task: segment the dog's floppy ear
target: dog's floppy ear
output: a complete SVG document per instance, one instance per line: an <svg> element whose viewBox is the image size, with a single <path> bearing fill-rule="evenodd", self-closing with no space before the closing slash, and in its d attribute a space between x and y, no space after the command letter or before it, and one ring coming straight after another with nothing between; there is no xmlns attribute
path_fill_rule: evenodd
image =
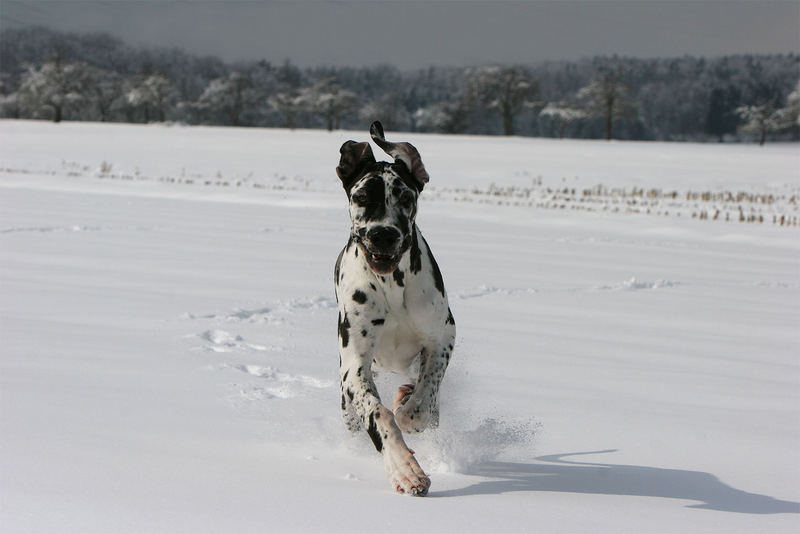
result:
<svg viewBox="0 0 800 534"><path fill-rule="evenodd" d="M422 162L418 151L413 145L407 142L393 143L385 140L383 127L379 121L374 121L370 128L370 133L373 140L381 149L394 158L403 162L410 172L416 183L419 191L423 189L424 185L429 181L429 176Z"/></svg>
<svg viewBox="0 0 800 534"><path fill-rule="evenodd" d="M341 155L339 164L336 169L337 174L345 188L348 192L355 179L368 164L375 163L375 159L371 148L368 142L357 143L349 139L340 148Z"/></svg>

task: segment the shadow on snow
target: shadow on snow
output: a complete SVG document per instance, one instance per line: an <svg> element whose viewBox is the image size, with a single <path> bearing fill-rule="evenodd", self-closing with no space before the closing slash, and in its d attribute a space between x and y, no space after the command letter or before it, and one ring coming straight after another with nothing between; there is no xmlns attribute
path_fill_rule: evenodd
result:
<svg viewBox="0 0 800 534"><path fill-rule="evenodd" d="M516 491L538 491L658 497L697 501L691 508L754 514L800 513L800 503L780 500L764 495L746 492L727 485L714 476L706 472L626 465L575 462L563 458L574 456L616 452L616 450L606 450L543 456L535 458L537 463L488 462L477 466L472 474L497 479L478 483L464 488L431 493L429 497L445 497L504 493Z"/></svg>

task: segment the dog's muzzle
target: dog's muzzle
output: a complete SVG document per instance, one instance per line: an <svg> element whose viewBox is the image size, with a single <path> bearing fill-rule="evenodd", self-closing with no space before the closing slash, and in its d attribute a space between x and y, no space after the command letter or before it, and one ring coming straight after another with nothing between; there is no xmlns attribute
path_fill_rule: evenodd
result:
<svg viewBox="0 0 800 534"><path fill-rule="evenodd" d="M368 264L373 271L378 274L388 274L394 271L399 263L403 252L403 246L406 241L398 230L392 227L384 226L371 229L359 242L365 255Z"/></svg>

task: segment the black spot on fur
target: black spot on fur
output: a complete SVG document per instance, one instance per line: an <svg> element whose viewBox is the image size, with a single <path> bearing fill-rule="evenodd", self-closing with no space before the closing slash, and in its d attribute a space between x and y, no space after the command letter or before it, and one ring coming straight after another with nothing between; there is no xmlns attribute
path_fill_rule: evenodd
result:
<svg viewBox="0 0 800 534"><path fill-rule="evenodd" d="M369 419L367 431L377 451L380 452L382 451L383 445L382 439L377 429L377 426L375 422L375 418L373 414L369 414Z"/></svg>
<svg viewBox="0 0 800 534"><path fill-rule="evenodd" d="M360 377L362 375L363 367L364 366L360 366L357 371L357 376Z"/></svg>
<svg viewBox="0 0 800 534"><path fill-rule="evenodd" d="M349 374L349 368L344 374L342 378L342 382L346 382Z"/></svg>
<svg viewBox="0 0 800 534"><path fill-rule="evenodd" d="M373 325L380 325L384 324L385 320L386 319L375 319L371 321Z"/></svg>
<svg viewBox="0 0 800 534"><path fill-rule="evenodd" d="M341 409L344 410L346 409L346 400L344 394L342 394L341 399Z"/></svg>
<svg viewBox="0 0 800 534"><path fill-rule="evenodd" d="M410 256L410 271L413 273L418 273L421 269L421 253L419 247L416 229L416 226L412 231L412 240L411 245L409 250Z"/></svg>
<svg viewBox="0 0 800 534"><path fill-rule="evenodd" d="M434 280L435 285L438 291L445 297L445 292L443 279L441 273L437 264L427 243L423 236L423 242L425 243L428 253L428 257L431 264L432 273Z"/></svg>
<svg viewBox="0 0 800 534"><path fill-rule="evenodd" d="M362 328L361 333L362 337L366 337L367 335L367 330L363 329Z"/></svg>
<svg viewBox="0 0 800 534"><path fill-rule="evenodd" d="M403 287L404 285L404 274L402 270L398 269L396 269L393 273L393 277L398 286Z"/></svg>
<svg viewBox="0 0 800 534"><path fill-rule="evenodd" d="M347 395L351 402L354 398L354 394L352 390L348 388L346 391Z"/></svg>
<svg viewBox="0 0 800 534"><path fill-rule="evenodd" d="M422 191L424 184L416 180L411 173L406 165L402 161L397 161L391 164L391 168L395 171L405 185L410 189L420 192Z"/></svg>
<svg viewBox="0 0 800 534"><path fill-rule="evenodd" d="M346 250L348 249L352 240L352 236L351 236L346 246L340 252L336 261L334 271L334 283L338 283L340 276L340 272L341 262ZM338 301L338 296L337 299Z"/></svg>
<svg viewBox="0 0 800 534"><path fill-rule="evenodd" d="M370 283L370 286L372 290L377 290L376 286L372 283Z"/></svg>
<svg viewBox="0 0 800 534"><path fill-rule="evenodd" d="M449 307L448 310L448 316L446 320L446 324L450 324L455 325L455 321L451 311Z"/></svg>
<svg viewBox="0 0 800 534"><path fill-rule="evenodd" d="M403 236L407 236L410 232L410 223L409 218L402 214L398 214L397 224Z"/></svg>
<svg viewBox="0 0 800 534"><path fill-rule="evenodd" d="M359 206L364 207L363 220L367 222L379 220L385 217L386 213L385 186L382 177L375 176L366 180L364 184L352 198Z"/></svg>
<svg viewBox="0 0 800 534"><path fill-rule="evenodd" d="M343 348L348 346L349 340L349 332L350 324L346 312L343 319L341 317L341 312L339 315L339 323L338 328L339 332L339 336L341 340Z"/></svg>
<svg viewBox="0 0 800 534"><path fill-rule="evenodd" d="M366 294L363 291L359 290L355 290L352 296L352 298L356 303L363 304L366 302L367 298Z"/></svg>

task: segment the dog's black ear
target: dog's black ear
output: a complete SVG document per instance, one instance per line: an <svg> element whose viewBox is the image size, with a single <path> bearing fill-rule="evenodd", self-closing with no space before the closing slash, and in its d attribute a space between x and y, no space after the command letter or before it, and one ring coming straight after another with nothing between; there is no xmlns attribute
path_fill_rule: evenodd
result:
<svg viewBox="0 0 800 534"><path fill-rule="evenodd" d="M357 143L349 139L340 148L341 155L339 164L336 169L337 174L341 181L345 190L349 190L355 179L368 164L375 163L375 159L371 148L368 142Z"/></svg>
<svg viewBox="0 0 800 534"><path fill-rule="evenodd" d="M397 161L403 162L410 172L416 183L420 192L424 186L429 180L429 176L422 162L418 151L413 145L407 142L393 143L385 140L383 127L379 121L374 121L370 128L370 133L373 140L378 146Z"/></svg>

